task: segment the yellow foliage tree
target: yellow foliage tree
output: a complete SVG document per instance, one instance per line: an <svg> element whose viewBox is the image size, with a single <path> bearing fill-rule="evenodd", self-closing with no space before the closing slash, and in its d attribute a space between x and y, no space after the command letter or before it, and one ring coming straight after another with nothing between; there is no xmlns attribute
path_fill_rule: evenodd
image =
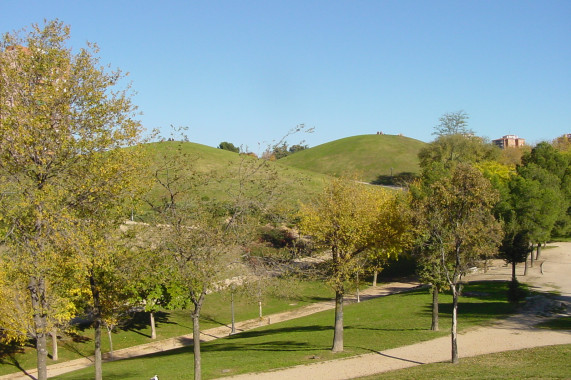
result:
<svg viewBox="0 0 571 380"><path fill-rule="evenodd" d="M19 274L26 277L33 323L33 337L36 341L39 380L47 379L46 360L47 356L46 335L49 331L50 297L49 291L58 284L58 278L70 271L74 273L85 268L76 253L95 246L85 235L86 231L96 231L97 218L104 217L105 222L97 226L116 229L124 197L133 193L131 177L135 171L130 156L134 152L123 148L137 143L141 128L131 101L128 87L120 86L124 76L120 71L109 72L99 64L97 46L92 44L76 53L68 46L70 29L58 20L46 22L44 26L33 25L29 31L4 34L0 42L0 195L0 227L6 233L9 259ZM98 239L104 237L105 233L96 233Z"/></svg>
<svg viewBox="0 0 571 380"><path fill-rule="evenodd" d="M395 213L397 209L395 196L381 188L364 185L341 179L334 179L327 189L311 203L303 204L300 211L300 232L312 236L316 245L331 251L330 272L328 282L335 292L335 325L332 352L343 351L343 301L346 288L346 281L359 270L359 258L368 250L378 255L386 255L402 246L406 239L403 239L406 222Z"/></svg>

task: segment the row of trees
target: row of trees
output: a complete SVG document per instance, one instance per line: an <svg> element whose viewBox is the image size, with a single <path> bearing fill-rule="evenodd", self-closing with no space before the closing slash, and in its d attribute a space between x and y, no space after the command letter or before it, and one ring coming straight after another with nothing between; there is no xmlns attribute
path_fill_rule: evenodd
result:
<svg viewBox="0 0 571 380"><path fill-rule="evenodd" d="M517 152L503 151L473 133L468 127L468 115L461 111L443 115L435 129L437 139L420 152L421 174L418 180L411 184L407 193L395 194L345 181L336 181L312 203L302 206L300 229L314 238L317 245L328 249L331 253L329 281L336 293L336 306L333 351L342 351L342 301L347 281L358 274L362 267L360 263L367 259L369 267L381 267L386 259L412 247L421 280L430 284L433 296L431 330L438 330L438 294L450 288L453 298L452 327L451 334L452 362L458 362L457 337L457 310L463 275L479 260L486 260L498 253L513 266L512 299L518 296L515 266L518 262L525 262L534 244L538 246L537 259L541 245L554 236L569 235L571 198L569 182L571 177L569 151L558 149L549 143L541 143L532 149Z"/></svg>
<svg viewBox="0 0 571 380"><path fill-rule="evenodd" d="M6 34L0 43L0 227L3 238L0 277L0 316L4 339L23 340L31 337L36 345L39 380L47 378L47 334L57 340L56 330L87 309L95 330L95 378L102 379L101 337L104 326L109 333L134 305L143 305L150 314L154 337L153 313L160 307L190 307L193 322L195 378L201 378L199 315L208 293L224 280L246 272L248 263L254 272L263 272L267 264L244 249L273 214L283 219L284 211L272 212L280 196L277 175L268 161L242 155L224 183L228 201L220 202L199 191L213 177L196 169L177 143L168 141L166 150L153 157L152 172L144 164L140 126L123 73L99 66L96 44L74 53L68 46L69 28L56 20L25 33ZM343 302L347 281L366 266L379 270L387 259L416 246L424 278L433 285L435 295L446 286L452 288L456 313L461 276L476 258L492 254L505 235L501 249L506 255L527 240L544 243L552 232L569 233L569 157L546 143L525 155L517 169L500 162L498 152L465 130L466 115L442 118L437 140L421 153L422 179L407 193L395 193L345 180L335 180L314 202L303 205L298 213L299 229L332 255L326 275L337 297L332 351L343 351ZM142 204L150 211L148 221L124 226L125 217ZM267 151L278 152L287 145L281 144ZM453 322L453 348L457 339Z"/></svg>
<svg viewBox="0 0 571 380"><path fill-rule="evenodd" d="M134 306L142 305L151 315L152 336L156 336L152 314L160 307L190 307L195 339L195 378L201 378L199 315L207 292L244 260L242 250L277 196L276 177L268 162L244 156L236 163L226 191L229 201L221 203L203 196L197 189L212 178L191 166L193 158L185 156L177 142L165 142L167 149L156 157L146 157L142 148L141 127L123 74L99 65L97 45L91 44L75 54L69 47L69 27L56 20L23 32L5 35L0 43L0 227L2 234L0 281L0 316L3 340L25 341L30 338L36 343L38 379L47 379L48 333L54 341L53 358L57 358L57 332L76 315L87 315L94 327L95 379L102 379L101 335L105 326L111 340L111 331ZM147 223L133 223L126 227L125 220L138 207L151 209ZM153 160L151 172L144 164Z"/></svg>

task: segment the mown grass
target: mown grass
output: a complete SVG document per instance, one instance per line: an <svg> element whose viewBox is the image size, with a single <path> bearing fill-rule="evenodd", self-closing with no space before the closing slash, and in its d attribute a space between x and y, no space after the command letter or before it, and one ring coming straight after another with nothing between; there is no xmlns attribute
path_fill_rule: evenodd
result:
<svg viewBox="0 0 571 380"><path fill-rule="evenodd" d="M520 350L510 351L461 359L459 364L442 363L428 364L411 368L393 371L371 376L360 378L360 380L382 380L387 379L396 380L419 379L523 379L569 379L571 375L571 345L557 345Z"/></svg>
<svg viewBox="0 0 571 380"><path fill-rule="evenodd" d="M263 327L207 343L202 344L203 375L205 379L241 373L260 371L287 366L325 360L392 348L427 340L449 334L451 305L451 295L441 295L440 332L430 332L431 296L425 288L413 291L345 306L345 352L336 354L330 352L334 311L330 310L301 318ZM137 379L149 377L155 374L168 379L192 379L192 346L138 358L103 364L105 379ZM462 297L459 307L459 320L460 330L508 316L516 307L505 300L507 288L504 282L472 283L466 289L481 297ZM88 379L93 377L93 369L89 368L62 376L57 379Z"/></svg>
<svg viewBox="0 0 571 380"><path fill-rule="evenodd" d="M360 135L337 140L297 152L278 161L283 164L297 168L335 176L357 176L357 179L368 182L374 182L380 177L395 175L402 173L419 173L418 152L427 143L407 137L392 135Z"/></svg>
<svg viewBox="0 0 571 380"><path fill-rule="evenodd" d="M295 309L308 304L331 299L333 295L332 291L324 283L315 281L306 281L290 285L289 297L267 296L263 303L263 311L264 315ZM150 338L151 332L148 313L141 312L135 314L131 320L113 332L113 346L115 350L142 344L153 342ZM94 343L94 332L90 327L76 328L76 333L64 336L59 342L59 361L49 361L47 365L93 355ZM157 332L157 340L184 335L192 333L192 323L189 310L164 310L156 314ZM203 308L200 329L204 330L223 325L230 325L231 321L230 295L223 293L214 293L207 296ZM30 344L21 350L13 346L0 346L0 375L16 372L20 368L34 368L36 364L36 353L34 347ZM236 294L235 299L235 317L236 321L252 319L258 317L258 305L256 301L243 294ZM109 343L106 332L102 337L102 352L109 352ZM51 340L49 347L51 349Z"/></svg>

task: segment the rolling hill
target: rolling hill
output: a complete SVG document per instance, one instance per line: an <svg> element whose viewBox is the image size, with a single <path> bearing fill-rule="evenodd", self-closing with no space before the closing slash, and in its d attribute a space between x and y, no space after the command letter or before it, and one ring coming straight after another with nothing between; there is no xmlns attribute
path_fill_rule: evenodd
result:
<svg viewBox="0 0 571 380"><path fill-rule="evenodd" d="M402 136L392 135L374 135L360 135L337 140L304 150L280 159L279 163L296 168L334 176L350 176L368 182L377 182L380 178L403 173L419 173L418 154L419 150L427 144L418 140Z"/></svg>
<svg viewBox="0 0 571 380"><path fill-rule="evenodd" d="M251 187L246 191L255 192L264 191L253 184L266 184L273 178L277 178L277 187L272 189L285 206L297 207L299 201L306 201L312 196L320 192L331 178L327 175L284 165L278 162L271 162L240 154L199 144L188 142L165 141L161 142L145 144L143 148L145 166L152 172L166 161L171 160L180 148L180 153L178 165L185 168L183 175L189 179L177 182L176 187L193 187L192 191L196 196L221 202L231 201L240 187ZM159 194L165 194L156 183L146 196L154 203L158 202ZM237 180L245 177L260 180L255 182L245 181L241 183ZM144 214L148 211L148 207L144 207L140 216L144 219ZM192 173L199 173L204 174L199 178ZM266 165L262 170L259 165Z"/></svg>

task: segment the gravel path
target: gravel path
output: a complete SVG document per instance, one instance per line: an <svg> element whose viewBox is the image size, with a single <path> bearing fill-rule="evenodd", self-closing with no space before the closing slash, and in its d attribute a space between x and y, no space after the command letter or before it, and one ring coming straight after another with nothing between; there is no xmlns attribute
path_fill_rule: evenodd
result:
<svg viewBox="0 0 571 380"><path fill-rule="evenodd" d="M543 251L539 261L535 263L534 268L529 268L527 275L523 277L523 266L516 271L520 282L528 283L535 290L560 292L560 296L554 299L538 296L531 298L522 312L491 326L478 328L459 334L458 341L459 357L466 357L498 352L543 346L562 344L571 344L571 332L539 329L532 327L550 315L549 310L555 307L560 310L560 314L568 316L571 297L571 243L556 243L557 247ZM350 379L428 363L450 361L451 339L448 336L416 344L354 357L286 368L270 372L247 374L225 378L234 380L259 379L271 380L286 379ZM507 267L501 260L494 260L492 267L485 273L476 273L466 278L470 281L503 279L511 279L511 267Z"/></svg>

